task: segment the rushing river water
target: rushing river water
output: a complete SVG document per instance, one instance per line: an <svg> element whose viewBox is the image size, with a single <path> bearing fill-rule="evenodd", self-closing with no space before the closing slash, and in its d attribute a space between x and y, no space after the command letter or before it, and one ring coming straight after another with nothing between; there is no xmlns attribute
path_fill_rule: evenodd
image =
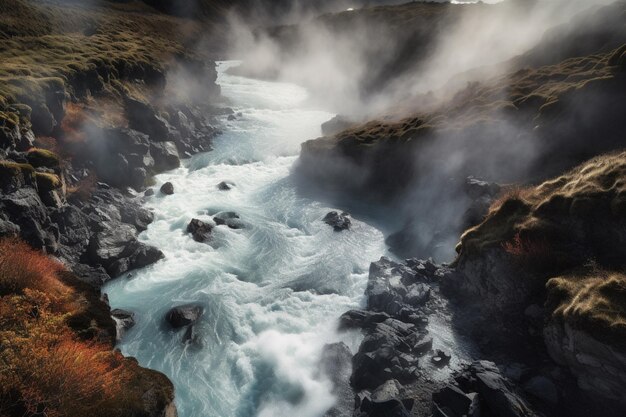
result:
<svg viewBox="0 0 626 417"><path fill-rule="evenodd" d="M143 241L162 250L167 258L153 266L114 281L106 287L112 306L135 311L137 323L119 346L125 355L136 357L142 365L164 372L175 384L178 411L181 417L243 417L256 416L279 417L320 417L334 404L329 383L317 369L324 344L342 340L354 347L358 336L336 333L337 318L344 312L362 304L369 263L386 253L383 232L357 219L349 233L336 233L320 219L332 208L301 194L290 175L302 141L320 136L320 125L334 115L307 107L307 91L295 85L254 80L226 74L225 70L234 63L219 63L219 85L235 111L243 114L236 121L228 122L213 151L187 160L181 168L157 177L158 185L171 180L177 192L172 196L153 195L145 204L155 212L155 221L141 237ZM198 327L202 347L182 343L183 331L176 333L163 326L163 317L171 307L190 303L202 304L205 310ZM240 231L222 226L215 228L213 245L197 243L184 231L191 218L209 221L214 214L223 211L235 211L247 226ZM237 185L229 192L218 191L217 185L226 179Z"/></svg>

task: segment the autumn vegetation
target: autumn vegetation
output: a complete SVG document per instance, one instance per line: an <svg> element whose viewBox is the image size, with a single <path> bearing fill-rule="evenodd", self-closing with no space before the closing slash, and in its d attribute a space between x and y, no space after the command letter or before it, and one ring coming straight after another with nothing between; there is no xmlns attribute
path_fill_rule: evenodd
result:
<svg viewBox="0 0 626 417"><path fill-rule="evenodd" d="M113 350L114 326L109 316L108 307L99 301L95 291L81 284L56 261L31 248L19 240L13 238L0 240L0 416L44 416L48 417L121 416L139 415L157 404L147 404L143 396L148 391L154 391L153 403L172 401L173 390L168 380L160 374L140 368L134 360L125 358L118 352Z"/></svg>

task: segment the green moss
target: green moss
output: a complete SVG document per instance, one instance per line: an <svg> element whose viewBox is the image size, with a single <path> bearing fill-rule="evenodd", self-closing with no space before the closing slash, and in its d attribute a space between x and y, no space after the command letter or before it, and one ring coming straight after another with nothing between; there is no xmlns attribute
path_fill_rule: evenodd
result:
<svg viewBox="0 0 626 417"><path fill-rule="evenodd" d="M17 163L8 161L0 161L0 177L13 177L21 174L26 176L33 175L35 171L32 165L28 164Z"/></svg>
<svg viewBox="0 0 626 417"><path fill-rule="evenodd" d="M39 191L45 192L55 190L61 188L63 183L62 182L58 175L45 173L36 172L36 180Z"/></svg>
<svg viewBox="0 0 626 417"><path fill-rule="evenodd" d="M48 150L36 148L28 151L27 155L27 159L29 163L33 166L38 168L42 167L51 168L58 168L60 165L60 160L59 156L52 152Z"/></svg>

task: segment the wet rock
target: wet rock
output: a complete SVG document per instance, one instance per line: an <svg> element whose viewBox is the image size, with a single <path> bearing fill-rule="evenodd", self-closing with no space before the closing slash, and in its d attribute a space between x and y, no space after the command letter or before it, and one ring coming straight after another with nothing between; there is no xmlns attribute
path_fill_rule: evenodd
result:
<svg viewBox="0 0 626 417"><path fill-rule="evenodd" d="M443 367L450 363L451 357L452 356L448 354L441 350L436 350L434 354L431 358L431 362L436 366L439 367Z"/></svg>
<svg viewBox="0 0 626 417"><path fill-rule="evenodd" d="M200 341L200 337L196 330L196 326L193 324L189 324L186 329L182 339L183 343L188 344L198 344Z"/></svg>
<svg viewBox="0 0 626 417"><path fill-rule="evenodd" d="M149 197L155 195L155 192L153 188L149 188L144 192L144 196L147 197Z"/></svg>
<svg viewBox="0 0 626 417"><path fill-rule="evenodd" d="M174 169L180 167L180 159L178 150L175 143L167 141L165 142L152 142L150 145L150 152L154 160L154 168L156 172L162 172Z"/></svg>
<svg viewBox="0 0 626 417"><path fill-rule="evenodd" d="M343 314L340 318L340 330L360 328L363 329L370 329L374 328L376 324L381 323L390 318L389 314L377 312L372 312L364 310L352 310Z"/></svg>
<svg viewBox="0 0 626 417"><path fill-rule="evenodd" d="M95 234L90 241L88 249L89 260L91 264L96 265L101 264L111 276L116 277L131 270L147 266L163 258L164 254L159 250L141 243L136 240L136 231L133 226L126 224L118 224L113 227L104 230Z"/></svg>
<svg viewBox="0 0 626 417"><path fill-rule="evenodd" d="M134 227L124 224L120 224L95 234L91 240L89 246L89 255L92 264L100 264L106 267L121 258L127 257L133 254L136 238L136 231Z"/></svg>
<svg viewBox="0 0 626 417"><path fill-rule="evenodd" d="M165 195L173 195L174 193L174 187L172 183L171 182L167 182L163 184L160 189L160 192Z"/></svg>
<svg viewBox="0 0 626 417"><path fill-rule="evenodd" d="M354 394L350 385L350 378L352 371L351 363L352 355L348 346L343 343L337 343L324 346L320 363L321 369L325 376L332 382L333 386L332 393L337 399L333 408L326 413L324 417L337 417L351 415L353 411L354 401Z"/></svg>
<svg viewBox="0 0 626 417"><path fill-rule="evenodd" d="M202 243L209 241L211 237L213 226L203 222L198 219L192 219L187 228L187 233L190 233L195 241Z"/></svg>
<svg viewBox="0 0 626 417"><path fill-rule="evenodd" d="M235 185L234 183L228 181L224 181L220 183L217 186L220 191L228 191L232 189Z"/></svg>
<svg viewBox="0 0 626 417"><path fill-rule="evenodd" d="M165 317L166 322L174 329L179 329L183 327L191 325L197 322L203 313L203 308L202 306L190 304L191 305L186 305L175 307L169 310Z"/></svg>
<svg viewBox="0 0 626 417"><path fill-rule="evenodd" d="M240 229L244 228L244 224L240 219L239 215L234 212L222 212L213 217L213 219L218 226L223 225L227 226L232 229Z"/></svg>
<svg viewBox="0 0 626 417"><path fill-rule="evenodd" d="M99 289L107 282L111 279L111 277L102 266L95 267L81 263L76 263L71 267L72 271L81 281L86 283L90 285L95 288Z"/></svg>
<svg viewBox="0 0 626 417"><path fill-rule="evenodd" d="M115 309L111 311L111 316L116 323L116 340L121 341L125 333L135 325L134 313L125 310L119 309Z"/></svg>
<svg viewBox="0 0 626 417"><path fill-rule="evenodd" d="M227 119L229 121L233 121L237 120L236 116L232 114L228 116Z"/></svg>
<svg viewBox="0 0 626 417"><path fill-rule="evenodd" d="M133 245L134 250L130 256L116 260L109 266L108 271L114 278L132 270L142 268L151 265L165 257L162 251L154 247L136 242Z"/></svg>
<svg viewBox="0 0 626 417"><path fill-rule="evenodd" d="M119 207L120 216L122 222L133 225L139 232L147 230L149 224L153 222L154 218L154 214L149 210L133 202L127 202Z"/></svg>
<svg viewBox="0 0 626 417"><path fill-rule="evenodd" d="M349 230L351 227L351 221L350 214L346 212L341 213L341 214L335 211L332 211L325 216L323 220L325 223L333 227L335 231L341 232L339 231Z"/></svg>

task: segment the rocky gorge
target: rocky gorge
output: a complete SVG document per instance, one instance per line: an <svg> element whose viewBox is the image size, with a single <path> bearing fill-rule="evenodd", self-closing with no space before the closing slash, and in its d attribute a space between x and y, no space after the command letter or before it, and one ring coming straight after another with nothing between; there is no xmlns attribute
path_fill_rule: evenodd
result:
<svg viewBox="0 0 626 417"><path fill-rule="evenodd" d="M237 79L230 87L248 107L241 113L221 96L215 59L187 49L202 26L184 21L188 39L154 37L157 48L117 60L87 61L87 68L53 69L58 77L18 91L0 88L0 237L18 249L15 238L61 264L58 278L85 311L67 313L55 298L44 302L28 289L0 285L2 313L14 309L40 324L49 308L71 331L69 338L110 353L115 347L140 353L139 362L115 352L110 362L120 365L127 394L113 394L100 412L111 415L176 416L174 385L187 384L190 392L206 385L206 393L183 393L184 413L255 415L498 417L623 415L626 380L624 241L624 183L623 122L625 45L624 1L577 15L544 36L533 48L507 62L507 72L433 98L432 92L407 99L371 122L372 114L336 116L319 126L324 137L303 142L298 160L288 150L293 142L264 142L274 134L298 135L293 125L318 125L328 114L308 109L292 114L289 94L301 94L294 86ZM358 89L374 96L378 87L415 70L408 61L420 61L437 49L429 29L461 18L447 11L455 5L410 5L366 10L365 21L394 19L398 10L411 10L411 18L398 25L401 41L417 47L374 65ZM70 8L81 34L54 29L43 37L108 36L104 23L126 24L126 12L147 28L180 23L190 13L171 2L152 2L161 12L122 2L96 18L93 29L78 21L94 12ZM34 395L34 406L12 390L1 392L0 415L42 415L46 401ZM344 13L319 17L344 37L359 18ZM25 337L2 317L0 352L9 352L16 334ZM302 196L302 184L323 188L324 205ZM0 18L2 39L31 38ZM389 252L363 270L361 257L376 259L385 252L377 244L382 234ZM224 134L234 143L204 159ZM297 32L299 27L283 26L269 30L278 38ZM248 150L242 131L258 140L252 144L268 154ZM172 241L172 246L154 247L156 233ZM52 4L36 11L55 14L64 7ZM250 75L249 62L229 73ZM22 67L6 69L11 77L22 77ZM16 11L30 10L28 2L16 0ZM351 306L335 322L333 314L344 305ZM102 290L106 284L116 296L114 304ZM159 308L155 292L169 299ZM325 338L341 341L313 348ZM189 210L176 208L180 194ZM151 54L160 48L168 52L157 59ZM59 415L80 415L66 407ZM226 375L216 384L209 374ZM406 31L418 19L419 31Z"/></svg>

